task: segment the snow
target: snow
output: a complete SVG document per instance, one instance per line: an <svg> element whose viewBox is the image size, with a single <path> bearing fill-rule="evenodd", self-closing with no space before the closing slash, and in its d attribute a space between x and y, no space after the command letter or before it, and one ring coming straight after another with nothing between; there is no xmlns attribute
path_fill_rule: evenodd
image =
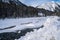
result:
<svg viewBox="0 0 60 40"><path fill-rule="evenodd" d="M9 2L9 0L2 0L2 2L10 3Z"/></svg>
<svg viewBox="0 0 60 40"><path fill-rule="evenodd" d="M38 16L44 16L44 14L42 13L38 13Z"/></svg>
<svg viewBox="0 0 60 40"><path fill-rule="evenodd" d="M18 31L18 33L21 33L21 31Z"/></svg>
<svg viewBox="0 0 60 40"><path fill-rule="evenodd" d="M44 25L44 27L37 30L38 29L34 29L34 31L28 32L24 35L26 36L21 36L21 38L17 39L14 40L60 40L60 17L54 16L48 16L46 17L39 17L25 18L21 18L11 19L7 19L7 18L3 20L4 19L0 19L0 29L3 28L9 27L15 25L16 25L16 27L9 29L4 30L0 30L0 33L7 32L15 32L17 30L22 30L26 28L32 28L41 27L39 26ZM19 34L21 31L18 31Z"/></svg>
<svg viewBox="0 0 60 40"><path fill-rule="evenodd" d="M60 28L57 27L60 27L60 26L57 25L60 25L60 19L58 22L58 18L59 20L60 18L56 16L52 16L52 17L47 18L44 24L43 23L44 27L39 29L40 30L34 30L33 32L29 32L24 36L23 36L19 39L17 40L60 40Z"/></svg>
<svg viewBox="0 0 60 40"><path fill-rule="evenodd" d="M9 1L13 1L16 5L21 4L19 1L20 0L2 0L2 2L9 3L11 2Z"/></svg>
<svg viewBox="0 0 60 40"><path fill-rule="evenodd" d="M37 6L37 8L42 8L50 11L54 11L56 6L58 9L59 7L58 6L59 4L53 1L51 2L44 3L41 5Z"/></svg>
<svg viewBox="0 0 60 40"><path fill-rule="evenodd" d="M7 27L16 26L16 27L4 30L0 30L0 33L5 32L15 32L17 30L22 30L26 28L34 28L39 27L45 22L46 18L44 17L35 17L31 18L21 18L11 19L7 19L7 18L3 20L4 19L0 19L0 29L7 28Z"/></svg>
<svg viewBox="0 0 60 40"><path fill-rule="evenodd" d="M59 4L60 6L60 2L56 2Z"/></svg>

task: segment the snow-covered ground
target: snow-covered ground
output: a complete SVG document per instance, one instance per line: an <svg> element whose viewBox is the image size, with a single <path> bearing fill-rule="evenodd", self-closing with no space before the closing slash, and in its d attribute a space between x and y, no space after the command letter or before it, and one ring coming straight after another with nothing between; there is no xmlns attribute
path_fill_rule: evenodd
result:
<svg viewBox="0 0 60 40"><path fill-rule="evenodd" d="M51 17L47 18L44 24L43 23L44 27L39 29L40 30L34 30L33 32L29 32L24 36L23 36L19 39L17 40L60 40L60 18L55 16L56 17Z"/></svg>
<svg viewBox="0 0 60 40"><path fill-rule="evenodd" d="M0 29L6 28L12 26L16 26L16 27L4 30L0 30L0 33L5 32L13 32L17 30L21 30L27 28L34 28L39 27L45 22L46 18L44 17L35 17L31 18L21 18L11 19L7 19L7 18L3 20L4 19L0 19Z"/></svg>
<svg viewBox="0 0 60 40"><path fill-rule="evenodd" d="M3 19L5 20L0 19L0 29L6 28L12 26L16 25L16 27L4 30L0 30L0 33L5 32L13 32L17 30L22 30L26 28L32 28L41 27L39 26L44 25L44 27L37 30L35 28L35 30L31 32L27 32L25 36L23 36L17 40L60 40L60 17L54 16L49 16L51 17L47 16L49 17L40 17L26 18L21 18L17 19L19 18L13 19ZM15 40L16 40L16 39L15 38Z"/></svg>

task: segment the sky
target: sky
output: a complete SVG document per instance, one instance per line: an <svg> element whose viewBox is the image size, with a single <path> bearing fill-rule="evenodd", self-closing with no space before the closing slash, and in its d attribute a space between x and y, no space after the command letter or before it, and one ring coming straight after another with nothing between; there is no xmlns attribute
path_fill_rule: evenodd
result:
<svg viewBox="0 0 60 40"><path fill-rule="evenodd" d="M20 0L21 2L29 6L33 6L36 7L36 6L41 4L44 3L53 1L56 2L60 2L60 0Z"/></svg>

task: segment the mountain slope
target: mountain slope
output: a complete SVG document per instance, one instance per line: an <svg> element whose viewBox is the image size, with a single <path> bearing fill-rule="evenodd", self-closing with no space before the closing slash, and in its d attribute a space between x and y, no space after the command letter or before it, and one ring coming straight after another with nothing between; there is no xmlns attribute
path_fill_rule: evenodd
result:
<svg viewBox="0 0 60 40"><path fill-rule="evenodd" d="M0 0L0 18L10 18L23 17L32 17L37 16L38 12L37 14L36 8L28 6L24 4L18 0Z"/></svg>
<svg viewBox="0 0 60 40"><path fill-rule="evenodd" d="M56 8L60 9L59 4L55 2L51 1L53 2L48 2L41 5L37 6L37 8L42 8L46 10L52 11L56 10L54 9Z"/></svg>
<svg viewBox="0 0 60 40"><path fill-rule="evenodd" d="M12 2L16 4L17 5L23 5L23 3L22 3L18 0L0 0L0 2L9 3L10 4Z"/></svg>

